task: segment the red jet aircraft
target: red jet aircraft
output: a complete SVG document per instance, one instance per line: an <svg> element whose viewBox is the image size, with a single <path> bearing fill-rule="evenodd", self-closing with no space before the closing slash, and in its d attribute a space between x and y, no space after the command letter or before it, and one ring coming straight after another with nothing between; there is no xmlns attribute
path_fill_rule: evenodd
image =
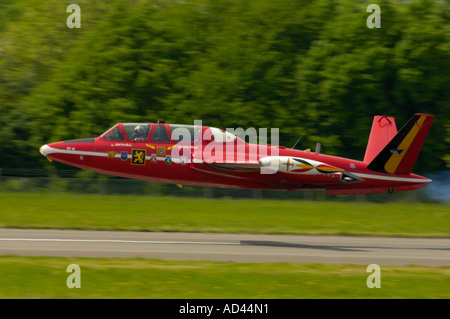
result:
<svg viewBox="0 0 450 319"><path fill-rule="evenodd" d="M415 114L398 133L394 119L386 116L375 116L363 161L327 155L316 152L304 151L277 146L249 144L230 132L211 127L192 125L181 125L167 124L161 120L156 123L119 123L98 137L92 138L69 140L48 144L41 147L40 152L49 159L96 172L130 178L176 184L215 187L256 189L283 189L290 190L313 189L325 189L328 195L369 193L377 193L414 190L426 186L432 180L411 173L415 162L428 132L434 116L425 114Z"/></svg>

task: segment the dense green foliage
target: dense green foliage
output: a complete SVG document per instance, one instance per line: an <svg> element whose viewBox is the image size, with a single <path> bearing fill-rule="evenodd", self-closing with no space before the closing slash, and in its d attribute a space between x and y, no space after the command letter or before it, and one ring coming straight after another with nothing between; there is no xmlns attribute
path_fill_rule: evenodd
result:
<svg viewBox="0 0 450 319"><path fill-rule="evenodd" d="M321 142L326 153L362 159L373 115L380 114L395 116L399 128L416 112L436 114L435 119L415 170L419 172L441 169L449 165L450 118L450 10L447 1L415 0L406 2L394 0L376 1L381 8L381 29L369 29L366 25L368 1L334 0L279 0L188 0L184 1L148 0L135 1L117 0L102 1L2 0L0 4L0 159L0 167L25 167L42 168L47 164L37 151L42 144L64 139L96 136L118 122L137 121L153 121L164 117L168 122L192 124L195 119L202 119L204 125L222 127L255 127L280 128L280 144L290 147L306 128L307 132L298 148L313 147L316 142ZM78 3L81 8L81 29L68 29L66 8L69 3Z"/></svg>

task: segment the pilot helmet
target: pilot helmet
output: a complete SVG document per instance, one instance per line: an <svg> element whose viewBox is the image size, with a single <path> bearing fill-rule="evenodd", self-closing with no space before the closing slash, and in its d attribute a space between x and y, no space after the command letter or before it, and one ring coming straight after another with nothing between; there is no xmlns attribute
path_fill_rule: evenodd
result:
<svg viewBox="0 0 450 319"><path fill-rule="evenodd" d="M144 129L141 125L137 125L134 129L134 137L142 137L144 133Z"/></svg>

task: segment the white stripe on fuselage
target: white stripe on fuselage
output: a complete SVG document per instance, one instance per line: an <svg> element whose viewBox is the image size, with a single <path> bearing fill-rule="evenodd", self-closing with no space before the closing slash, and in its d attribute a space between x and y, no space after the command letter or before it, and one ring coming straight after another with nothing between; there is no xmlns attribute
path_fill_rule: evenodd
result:
<svg viewBox="0 0 450 319"><path fill-rule="evenodd" d="M103 157L107 157L111 155L110 154L102 152L80 151L65 149L58 149L50 147L46 145L45 145L41 147L41 153L45 156L50 155L54 153L78 155L91 156ZM161 157L159 156L155 158L159 161L165 161L167 157ZM177 158L172 158L172 161L176 163L181 161L181 159ZM114 154L114 158L121 158L121 155L119 151L118 154ZM146 160L151 160L153 156L146 156ZM132 155L128 154L126 158L132 158ZM195 159L194 162L196 162Z"/></svg>
<svg viewBox="0 0 450 319"><path fill-rule="evenodd" d="M358 177L360 177L366 179L373 179L391 181L407 182L422 183L428 183L432 181L429 179L410 178L406 177L400 177L390 176L378 175L361 173L357 173L349 172L352 174Z"/></svg>
<svg viewBox="0 0 450 319"><path fill-rule="evenodd" d="M71 154L76 155L86 155L103 157L107 157L108 155L107 153L99 152L80 151L72 150L57 149L47 146L49 145L43 145L40 150L42 155L46 156L55 153Z"/></svg>
<svg viewBox="0 0 450 319"><path fill-rule="evenodd" d="M370 179L390 181L406 182L419 183L428 183L432 181L431 179L426 179L403 177L390 176L371 174L362 173L348 172L354 175L366 179ZM61 153L79 155L86 155L102 157L108 157L109 153L70 150L58 149L52 148L46 145L41 148L41 153L45 156L54 153ZM203 163L202 159L194 159L194 163ZM157 157L157 161L163 161L167 158L163 157ZM152 156L146 156L146 160L150 160ZM120 158L121 156L120 154L116 154L115 157ZM175 162L180 159L171 159ZM127 158L131 158L130 153Z"/></svg>

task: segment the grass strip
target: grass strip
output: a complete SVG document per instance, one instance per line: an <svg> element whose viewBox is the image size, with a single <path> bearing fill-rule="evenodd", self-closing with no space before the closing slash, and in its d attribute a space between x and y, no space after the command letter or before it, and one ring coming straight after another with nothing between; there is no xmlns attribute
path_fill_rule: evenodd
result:
<svg viewBox="0 0 450 319"><path fill-rule="evenodd" d="M208 199L173 197L92 195L61 193L50 194L26 193L0 193L0 227L21 228L95 229L103 230L162 231L254 233L330 235L383 236L421 237L450 237L450 205L444 204L341 202L327 202L237 199Z"/></svg>
<svg viewBox="0 0 450 319"><path fill-rule="evenodd" d="M367 266L351 265L329 265L286 263L267 263L263 264L218 262L182 261L166 261L149 259L28 257L0 256L0 298L92 298L197 299L214 299L218 298L229 299L264 298L275 299L329 298L450 298L450 267L421 267L417 266L401 267L380 265L380 276L381 288L368 288L366 282L368 277ZM70 274L66 267L72 263L80 266L80 280L81 288L67 288L66 280Z"/></svg>

